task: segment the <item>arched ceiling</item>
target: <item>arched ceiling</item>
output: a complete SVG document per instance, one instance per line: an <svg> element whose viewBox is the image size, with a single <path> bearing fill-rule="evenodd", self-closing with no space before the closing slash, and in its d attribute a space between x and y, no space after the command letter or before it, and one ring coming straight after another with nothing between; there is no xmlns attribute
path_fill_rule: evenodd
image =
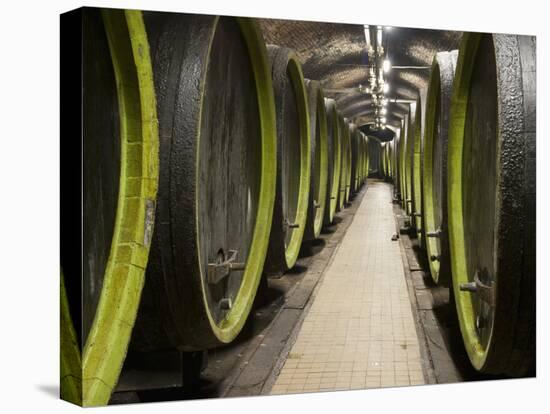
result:
<svg viewBox="0 0 550 414"><path fill-rule="evenodd" d="M301 60L305 77L321 81L327 97L334 98L340 111L359 125L373 121L374 111L369 96L358 91L359 84L367 85L367 56L363 25L268 19L259 19L266 42L293 49ZM386 76L386 81L390 84L387 124L397 128L409 104L401 102L392 102L392 100L413 100L417 98L419 91L427 86L431 64L436 52L458 49L462 32L394 27L384 30L386 53L393 67Z"/></svg>

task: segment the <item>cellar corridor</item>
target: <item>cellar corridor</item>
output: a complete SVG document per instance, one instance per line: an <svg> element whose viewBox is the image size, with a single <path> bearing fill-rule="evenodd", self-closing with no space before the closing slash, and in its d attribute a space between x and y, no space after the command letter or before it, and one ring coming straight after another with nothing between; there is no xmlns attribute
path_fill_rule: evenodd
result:
<svg viewBox="0 0 550 414"><path fill-rule="evenodd" d="M349 228L319 284L296 341L270 393L275 394L386 387L425 384L420 358L419 345L409 297L398 240L392 241L392 236L395 232L395 221L391 206L392 200L390 185L381 181L371 180Z"/></svg>

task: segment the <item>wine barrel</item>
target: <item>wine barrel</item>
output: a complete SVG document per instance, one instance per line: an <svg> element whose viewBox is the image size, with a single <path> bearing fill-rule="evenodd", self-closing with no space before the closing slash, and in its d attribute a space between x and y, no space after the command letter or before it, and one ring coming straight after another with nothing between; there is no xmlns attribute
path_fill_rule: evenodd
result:
<svg viewBox="0 0 550 414"><path fill-rule="evenodd" d="M366 167L367 165L367 147L366 138L364 134L359 130L359 144L361 157L360 155L360 180L359 187L361 187L365 184L367 175Z"/></svg>
<svg viewBox="0 0 550 414"><path fill-rule="evenodd" d="M389 156L390 142L386 142L385 144L384 142L383 152L383 156L384 174L384 178L387 179L389 178L390 174Z"/></svg>
<svg viewBox="0 0 550 414"><path fill-rule="evenodd" d="M338 211L341 211L349 200L349 192L351 185L351 146L349 129L348 124L348 120L339 112L339 121L341 138L342 148L342 166L340 178L340 184L338 204Z"/></svg>
<svg viewBox="0 0 550 414"><path fill-rule="evenodd" d="M294 52L285 48L269 45L268 52L271 64L277 114L277 181L273 219L266 265L267 273L280 273L292 268L297 260L306 224L310 186L311 165L310 130L307 96L300 62Z"/></svg>
<svg viewBox="0 0 550 414"><path fill-rule="evenodd" d="M82 11L83 83L83 166L83 203L82 328L81 343L83 347L82 358L83 406L106 405L118 379L127 350L140 300L153 230L158 179L158 135L153 74L149 53L149 47L141 12L88 8ZM63 262L68 287L80 276L79 272L69 274Z"/></svg>
<svg viewBox="0 0 550 414"><path fill-rule="evenodd" d="M342 210L344 206L345 202L346 183L347 169L347 155L349 138L349 134L345 131L347 128L345 124L344 118L338 110L338 127L340 140L341 150L341 166L339 188L338 193L337 210L338 212Z"/></svg>
<svg viewBox="0 0 550 414"><path fill-rule="evenodd" d="M349 128L350 142L351 153L350 176L350 194L353 195L357 193L359 189L360 185L361 165L361 154L362 152L360 138L360 132L357 127L357 125L353 123L349 123L348 128Z"/></svg>
<svg viewBox="0 0 550 414"><path fill-rule="evenodd" d="M351 194L352 166L352 150L351 137L349 128L350 122L347 118L343 117L344 123L344 134L346 138L347 144L346 172L346 187L344 204L349 203Z"/></svg>
<svg viewBox="0 0 550 414"><path fill-rule="evenodd" d="M385 177L388 181L392 179L392 166L391 161L392 141L390 141L385 143L384 153L385 165Z"/></svg>
<svg viewBox="0 0 550 414"><path fill-rule="evenodd" d="M409 125L409 113L406 113L401 123L400 134L398 144L398 174L399 196L401 203L401 207L404 211L406 208L407 200L405 172L406 171L405 160L406 156L407 136L408 136L407 132Z"/></svg>
<svg viewBox="0 0 550 414"><path fill-rule="evenodd" d="M276 171L275 107L269 62L263 38L253 19L170 13L143 12L150 41L158 103L160 138L160 176L157 214L146 283L132 342L132 352L143 352L168 349L186 351L203 350L231 342L242 329L252 307L264 266L273 211Z"/></svg>
<svg viewBox="0 0 550 414"><path fill-rule="evenodd" d="M409 104L407 121L406 134L407 133L403 164L404 168L404 184L406 197L405 200L405 211L407 215L412 216L412 205L413 201L412 186L412 167L414 143L414 133L416 122L416 102Z"/></svg>
<svg viewBox="0 0 550 414"><path fill-rule="evenodd" d="M333 222L335 214L337 210L341 168L341 142L338 115L334 99L325 98L325 106L327 122L328 154L329 158L328 167L328 177L326 205L324 219L324 225L327 226Z"/></svg>
<svg viewBox="0 0 550 414"><path fill-rule="evenodd" d="M365 185L368 174L368 147L366 135L364 133L360 132L361 155L361 185Z"/></svg>
<svg viewBox="0 0 550 414"><path fill-rule="evenodd" d="M435 283L447 286L451 280L447 222L447 151L449 120L449 116L452 88L458 52L454 51L437 53L433 60L429 82L426 108L422 182L423 180L423 221L426 234L426 250L429 261L430 273Z"/></svg>
<svg viewBox="0 0 550 414"><path fill-rule="evenodd" d="M327 192L329 169L329 163L327 121L323 92L319 82L306 79L305 84L308 96L309 122L310 125L311 167L310 191L306 225L304 236L304 240L312 240L318 238L322 228L326 205L327 205Z"/></svg>
<svg viewBox="0 0 550 414"><path fill-rule="evenodd" d="M417 238L419 247L424 250L426 244L423 226L422 214L423 210L423 201L422 197L423 191L422 173L423 167L423 162L422 158L424 142L423 144L425 117L426 95L426 90L421 88L416 104L416 110L414 127L412 157L411 174L412 178L411 213L413 225Z"/></svg>
<svg viewBox="0 0 550 414"><path fill-rule="evenodd" d="M381 160L382 172L382 176L385 178L387 175L386 153L387 152L386 143L382 143L381 146Z"/></svg>
<svg viewBox="0 0 550 414"><path fill-rule="evenodd" d="M401 202L401 193L400 170L400 144L402 133L403 125L402 121L400 126L397 130L394 138L392 142L392 161L393 169L392 167L393 189L394 200Z"/></svg>
<svg viewBox="0 0 550 414"><path fill-rule="evenodd" d="M366 177L368 177L370 170L370 143L371 139L367 136L365 134L364 138L365 146L365 171Z"/></svg>
<svg viewBox="0 0 550 414"><path fill-rule="evenodd" d="M481 372L514 376L533 375L535 369L536 319L535 315L536 253L536 90L535 37L497 34L465 33L461 42L451 100L448 152L448 220L453 288L462 336L472 366Z"/></svg>
<svg viewBox="0 0 550 414"><path fill-rule="evenodd" d="M82 372L81 349L71 314L63 273L61 271L60 296L60 395L62 399L78 405L82 405ZM81 314L76 314L75 317L79 318Z"/></svg>
<svg viewBox="0 0 550 414"><path fill-rule="evenodd" d="M395 139L393 140L388 142L387 154L388 170L388 176L391 181L395 183L395 164L394 159L395 143Z"/></svg>

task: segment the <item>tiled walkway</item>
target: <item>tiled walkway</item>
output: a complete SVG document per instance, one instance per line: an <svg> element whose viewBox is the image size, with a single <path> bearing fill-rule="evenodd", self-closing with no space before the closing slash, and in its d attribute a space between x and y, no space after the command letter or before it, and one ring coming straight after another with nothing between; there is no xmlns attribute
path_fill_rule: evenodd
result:
<svg viewBox="0 0 550 414"><path fill-rule="evenodd" d="M369 187L341 244L326 272L292 349L270 393L275 394L386 387L423 384L424 380L420 360L420 351L404 274L399 243L390 240L395 228L391 202L390 186L381 182L369 182Z"/></svg>

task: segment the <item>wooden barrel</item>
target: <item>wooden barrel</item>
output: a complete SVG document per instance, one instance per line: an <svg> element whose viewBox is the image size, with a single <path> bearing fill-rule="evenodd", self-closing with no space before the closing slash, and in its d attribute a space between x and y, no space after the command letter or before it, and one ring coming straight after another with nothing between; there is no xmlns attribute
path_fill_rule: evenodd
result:
<svg viewBox="0 0 550 414"><path fill-rule="evenodd" d="M406 127L406 141L403 164L404 172L404 186L406 195L404 208L407 215L412 216L412 204L413 200L412 187L412 166L413 160L414 138L414 133L416 122L416 102L415 102L411 104L410 103L408 121Z"/></svg>
<svg viewBox="0 0 550 414"><path fill-rule="evenodd" d="M352 148L351 137L349 127L350 121L346 118L344 118L344 134L346 138L347 142L347 147L346 170L346 183L345 200L344 204L349 203L351 195L352 165Z"/></svg>
<svg viewBox="0 0 550 414"><path fill-rule="evenodd" d="M263 38L255 23L251 19L168 13L143 12L150 41L158 103L160 138L160 171L158 207L146 284L132 343L134 352L177 348L183 351L203 350L231 342L241 330L250 312L261 277L266 255L274 205L276 168L275 106L269 62Z"/></svg>
<svg viewBox="0 0 550 414"><path fill-rule="evenodd" d="M349 200L349 196L351 184L351 146L349 129L348 124L348 120L339 112L339 121L341 138L342 148L342 166L340 178L340 184L338 204L338 211L341 211Z"/></svg>
<svg viewBox="0 0 550 414"><path fill-rule="evenodd" d="M370 173L370 169L371 165L370 164L370 143L371 139L367 136L365 134L364 138L365 146L365 167L364 165L366 177L368 177Z"/></svg>
<svg viewBox="0 0 550 414"><path fill-rule="evenodd" d="M386 142L385 144L384 142L384 150L383 148L384 153L383 158L384 156L384 177L387 181L389 179L391 175L390 170L389 156L390 152L390 142Z"/></svg>
<svg viewBox="0 0 550 414"><path fill-rule="evenodd" d="M385 179L387 179L389 174L388 154L389 144L390 143L386 142L383 145L383 174Z"/></svg>
<svg viewBox="0 0 550 414"><path fill-rule="evenodd" d="M82 216L83 254L81 289L82 311L82 325L79 317L73 317L77 322L76 334L83 349L82 356L83 406L106 405L118 379L127 350L140 300L153 230L158 179L158 132L152 69L147 38L141 12L87 8L82 11L82 74L83 78L82 159L83 209ZM62 248L62 263L68 292L74 292L74 285L80 283L80 268L72 267Z"/></svg>
<svg viewBox="0 0 550 414"><path fill-rule="evenodd" d="M348 128L349 128L350 142L351 153L350 176L350 194L352 195L356 194L359 189L360 185L361 175L361 155L362 151L360 139L360 132L357 127L357 125L353 123L349 123Z"/></svg>
<svg viewBox="0 0 550 414"><path fill-rule="evenodd" d="M410 123L409 119L410 117L409 113L406 113L402 121L401 126L399 139L398 144L398 177L399 193L399 197L401 204L401 208L405 211L407 202L406 181L405 173L406 169L405 161L406 155L407 138L408 134L407 132Z"/></svg>
<svg viewBox="0 0 550 414"><path fill-rule="evenodd" d="M430 74L426 108L426 123L424 139L423 168L423 221L426 234L426 250L429 261L430 273L435 283L447 286L451 280L447 222L447 151L449 120L449 116L452 88L458 54L457 50L450 52L439 52L434 58Z"/></svg>
<svg viewBox="0 0 550 414"><path fill-rule="evenodd" d="M306 79L305 83L308 96L309 122L310 125L311 167L310 191L306 225L304 236L304 240L312 240L318 238L322 228L327 202L327 192L329 169L329 161L327 129L327 120L323 92L319 82Z"/></svg>
<svg viewBox="0 0 550 414"><path fill-rule="evenodd" d="M307 96L300 62L294 52L289 49L268 45L268 52L271 63L277 113L277 182L272 226L266 268L268 273L281 273L293 267L297 259L302 241L306 224L310 186L311 165L310 130Z"/></svg>
<svg viewBox="0 0 550 414"><path fill-rule="evenodd" d="M396 179L396 171L395 152L396 144L395 137L393 140L389 142L388 160L389 164L389 175L391 180L395 185Z"/></svg>
<svg viewBox="0 0 550 414"><path fill-rule="evenodd" d="M423 169L423 162L422 158L423 150L424 123L426 100L426 90L422 89L416 102L416 109L412 149L411 172L412 189L411 200L411 213L413 226L417 236L418 244L421 249L425 249L426 244L424 235L422 215L423 209L423 201L422 197L423 191L422 173Z"/></svg>
<svg viewBox="0 0 550 414"><path fill-rule="evenodd" d="M383 156L382 163L384 176L387 180L389 173L388 154L389 144L388 142L384 142L382 150L382 158Z"/></svg>
<svg viewBox="0 0 550 414"><path fill-rule="evenodd" d="M368 147L366 135L360 131L361 160L361 185L365 185L368 174Z"/></svg>
<svg viewBox="0 0 550 414"><path fill-rule="evenodd" d="M368 148L367 139L365 134L361 132L360 135L360 139L362 151L361 164L361 180L363 186L366 182L366 181L368 174Z"/></svg>
<svg viewBox="0 0 550 414"><path fill-rule="evenodd" d="M448 150L448 219L453 287L462 336L472 365L481 372L519 376L534 374L535 367L536 253L536 90L535 37L495 34L465 33L461 43L452 93Z"/></svg>
<svg viewBox="0 0 550 414"><path fill-rule="evenodd" d="M326 206L324 218L324 225L327 226L333 222L334 216L337 210L341 168L341 146L340 131L337 111L334 99L325 98L325 106L327 122L328 153L329 157L328 168L328 177Z"/></svg>
<svg viewBox="0 0 550 414"><path fill-rule="evenodd" d="M343 209L345 202L346 183L347 169L347 160L348 140L349 134L344 130L347 129L345 126L344 118L338 110L338 126L340 142L341 150L341 167L339 185L337 207L337 213Z"/></svg>
<svg viewBox="0 0 550 414"><path fill-rule="evenodd" d="M400 143L402 134L403 124L403 120L400 126L397 130L394 138L392 144L392 162L391 160L393 166L392 170L393 188L393 195L395 200L401 202L401 193L400 170Z"/></svg>

